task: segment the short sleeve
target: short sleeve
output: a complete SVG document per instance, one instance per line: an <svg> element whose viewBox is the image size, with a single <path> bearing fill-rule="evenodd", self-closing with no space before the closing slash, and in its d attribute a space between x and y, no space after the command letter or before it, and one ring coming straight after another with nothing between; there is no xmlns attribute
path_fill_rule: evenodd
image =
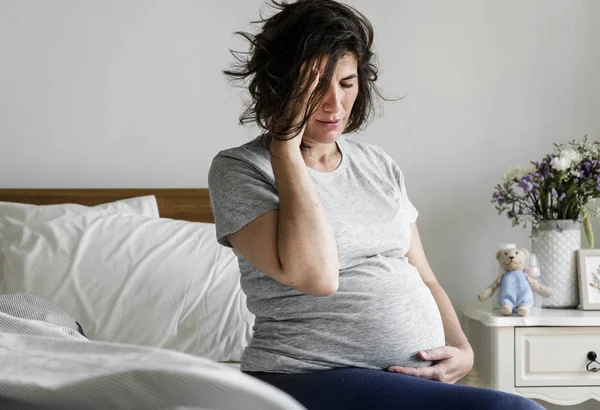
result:
<svg viewBox="0 0 600 410"><path fill-rule="evenodd" d="M215 220L217 241L223 246L232 247L226 236L237 231L259 216L271 210L279 208L279 199L275 186L267 181L265 177L255 168L243 160L218 154L213 160L209 171L208 180L211 208Z"/></svg>
<svg viewBox="0 0 600 410"><path fill-rule="evenodd" d="M409 223L415 223L419 215L417 210L410 200L408 196L405 184L404 179L403 173L395 162L392 162L392 166L395 178L401 193L401 197L403 202L405 212Z"/></svg>

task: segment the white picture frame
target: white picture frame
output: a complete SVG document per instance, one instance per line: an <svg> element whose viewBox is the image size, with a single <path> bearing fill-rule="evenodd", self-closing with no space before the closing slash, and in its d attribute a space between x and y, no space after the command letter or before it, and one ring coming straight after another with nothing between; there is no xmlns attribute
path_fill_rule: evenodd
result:
<svg viewBox="0 0 600 410"><path fill-rule="evenodd" d="M587 249L578 251L578 273L580 300L580 306L581 310L600 310L600 249Z"/></svg>

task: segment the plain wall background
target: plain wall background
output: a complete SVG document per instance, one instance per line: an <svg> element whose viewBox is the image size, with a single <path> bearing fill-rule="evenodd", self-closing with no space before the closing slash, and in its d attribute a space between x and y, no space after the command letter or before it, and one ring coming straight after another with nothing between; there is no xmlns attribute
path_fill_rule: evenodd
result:
<svg viewBox="0 0 600 410"><path fill-rule="evenodd" d="M380 85L390 97L406 96L402 100L383 104L383 114L355 138L381 145L403 168L410 197L420 212L419 225L430 263L454 302L472 299L493 280L494 252L500 243L513 242L529 248L528 230L512 228L506 216L497 216L489 198L504 169L539 158L552 150L552 144L588 135L596 140L600 134L600 42L600 2L593 0L358 0L349 2L364 13L374 24L380 68ZM219 150L244 143L257 131L237 125L242 90L231 87L221 73L233 60L228 49L243 49L245 45L233 32L248 29L263 5L263 0L208 1L204 0L148 1L0 0L0 187L206 187L209 162Z"/></svg>

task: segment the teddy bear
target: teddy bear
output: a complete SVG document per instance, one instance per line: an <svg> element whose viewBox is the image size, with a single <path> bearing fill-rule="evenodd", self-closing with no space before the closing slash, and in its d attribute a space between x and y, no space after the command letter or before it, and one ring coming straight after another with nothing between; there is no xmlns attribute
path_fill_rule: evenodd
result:
<svg viewBox="0 0 600 410"><path fill-rule="evenodd" d="M490 298L496 289L499 288L498 297L498 301L502 315L511 315L516 312L521 316L526 316L533 304L533 291L545 297L550 297L552 294L552 289L548 288L537 281L530 276L523 272L527 260L529 255L526 249L522 248L511 248L507 249L501 249L496 252L496 258L504 271L491 285L478 295L478 299L482 302Z"/></svg>

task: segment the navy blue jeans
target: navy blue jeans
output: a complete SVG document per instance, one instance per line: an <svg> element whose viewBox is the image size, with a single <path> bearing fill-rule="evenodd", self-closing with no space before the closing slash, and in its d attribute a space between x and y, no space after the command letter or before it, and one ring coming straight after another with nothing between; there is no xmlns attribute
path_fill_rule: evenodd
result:
<svg viewBox="0 0 600 410"><path fill-rule="evenodd" d="M520 396L501 392L495 390L442 383L391 372L356 368L338 369L305 373L284 374L278 373L246 372L247 373L288 393L309 410L393 410L402 409L419 410L543 410L543 407L535 402Z"/></svg>

